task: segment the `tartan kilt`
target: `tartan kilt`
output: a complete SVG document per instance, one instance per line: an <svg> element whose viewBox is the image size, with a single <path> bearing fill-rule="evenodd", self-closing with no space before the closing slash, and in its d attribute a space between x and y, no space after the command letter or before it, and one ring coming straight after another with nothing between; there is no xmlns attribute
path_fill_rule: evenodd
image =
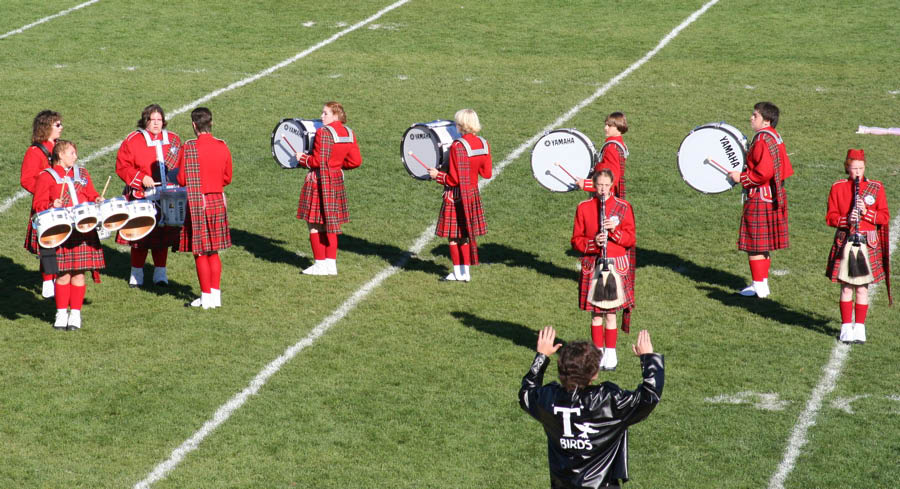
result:
<svg viewBox="0 0 900 489"><path fill-rule="evenodd" d="M318 174L320 170L310 170L307 175L301 191L296 217L312 224L324 224L328 233L341 234L341 224L350 222L349 211L342 170L338 169L330 170L330 182L328 195L323 197Z"/></svg>
<svg viewBox="0 0 900 489"><path fill-rule="evenodd" d="M825 275L833 282L837 283L841 264L843 247L847 240L848 235L848 231L843 229L838 229L836 232L833 245L830 251L826 268ZM883 251L880 243L875 243L874 246L871 244L862 245L867 249L867 252L873 277L872 283L877 283L883 281L885 277L883 262ZM872 232L869 236L877 236L877 233Z"/></svg>
<svg viewBox="0 0 900 489"><path fill-rule="evenodd" d="M97 270L105 268L104 254L96 231L92 230L88 233L82 233L74 229L69 238L56 248L56 254L60 273L72 272L83 270Z"/></svg>
<svg viewBox="0 0 900 489"><path fill-rule="evenodd" d="M33 254L38 255L39 251L38 236L36 230L33 228L31 218L35 214L32 212L28 222L24 246L24 248Z"/></svg>
<svg viewBox="0 0 900 489"><path fill-rule="evenodd" d="M462 199L459 187L452 187L445 189L440 210L435 233L436 236L450 238L462 238L486 235L486 223L484 215L482 202L477 188L469 191L468 199Z"/></svg>
<svg viewBox="0 0 900 489"><path fill-rule="evenodd" d="M633 309L635 304L633 274L629 272L630 264L627 255L620 257L615 257L615 267L617 272L621 275L626 296L624 303L615 309L602 309L595 306L588 301L588 295L590 287L590 283L594 270L596 261L599 259L599 255L586 255L582 257L581 275L579 283L579 308L583 310L599 313L610 313L625 309Z"/></svg>
<svg viewBox="0 0 900 489"><path fill-rule="evenodd" d="M186 213L184 225L180 229L180 238L178 244L173 249L180 252L191 252L195 254L214 252L228 248L232 245L225 201L222 193L203 194L205 223L199 227L202 233L200 237L201 243L200 249L193 249L193 229L190 212Z"/></svg>
<svg viewBox="0 0 900 489"><path fill-rule="evenodd" d="M787 206L783 205L777 209L773 208L773 203L765 202L757 198L752 198L744 204L740 227L738 245L739 250L752 253L758 253L787 248L789 244Z"/></svg>

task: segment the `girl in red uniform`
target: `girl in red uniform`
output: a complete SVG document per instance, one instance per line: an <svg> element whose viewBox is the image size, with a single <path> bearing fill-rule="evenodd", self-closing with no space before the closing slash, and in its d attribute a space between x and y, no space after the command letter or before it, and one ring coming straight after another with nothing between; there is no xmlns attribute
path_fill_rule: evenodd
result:
<svg viewBox="0 0 900 489"><path fill-rule="evenodd" d="M447 173L434 168L429 169L429 175L438 183L445 187L435 235L448 238L453 272L447 275L444 280L469 282L471 278L469 270L470 265L478 265L478 259L476 237L486 234L486 226L481 199L478 188L478 177L489 179L492 175L492 161L488 141L476 135L482 129L476 112L470 108L457 111L454 117L457 129L462 136L451 144L449 151L449 167Z"/></svg>
<svg viewBox="0 0 900 489"><path fill-rule="evenodd" d="M866 161L864 151L860 149L849 149L844 164L848 177L837 181L832 185L827 202L826 224L837 229L826 269L826 275L830 280L841 284L839 306L842 323L840 341L847 343L862 343L866 342L865 322L868 306L868 284L852 285L838 279L841 266L843 248L852 237L858 237L867 253L874 284L886 279L889 301L892 305L889 275L889 228L890 216L883 183L865 178ZM854 195L854 182L859 179L858 194ZM854 291L855 292L855 306L853 300Z"/></svg>
<svg viewBox="0 0 900 489"><path fill-rule="evenodd" d="M625 200L625 174L626 160L629 154L627 147L624 142L623 135L629 130L625 114L621 112L613 112L606 117L604 129L606 138L599 151L600 159L596 164L592 173L596 174L600 170L606 168L611 170L614 180L613 195ZM591 178L577 181L577 185L583 190L590 192L595 192Z"/></svg>
<svg viewBox="0 0 900 489"><path fill-rule="evenodd" d="M86 288L84 275L86 270L98 270L105 267L104 255L95 229L85 234L74 228L70 237L56 248L56 254L59 271L55 286L56 317L53 327L57 329L75 330L80 328L82 324L81 311L84 300ZM51 208L72 207L83 202L93 202L100 203L102 199L95 189L89 173L83 167L76 167L77 149L74 143L59 139L53 149L52 158L53 166L41 172L37 179L32 205L33 212L37 213Z"/></svg>
<svg viewBox="0 0 900 489"><path fill-rule="evenodd" d="M155 103L145 107L137 124L138 129L130 133L121 144L116 159L116 173L126 184L124 196L130 201L145 198L145 191L155 188L154 170L162 176L158 166L161 161L168 170L174 167L178 147L181 143L178 135L165 129L167 124L162 107ZM148 250L152 252L154 265L153 284L168 285L167 266L168 247L176 245L180 228L167 226L156 226L146 237L135 241L128 241L117 235L116 243L131 246L131 273L128 284L132 287L139 287L143 285L144 279L143 267L147 258Z"/></svg>
<svg viewBox="0 0 900 489"><path fill-rule="evenodd" d="M603 352L602 360L600 366L600 370L614 370L617 365L616 345L617 339L616 312L620 310L631 310L634 306L633 274L629 273L631 267L628 257L636 242L635 225L633 210L628 202L612 195L612 190L614 178L611 169L602 169L593 176L596 193L594 197L579 204L576 212L571 243L574 249L582 253L581 276L579 283L579 308L592 312L591 333L594 345ZM596 267L602 266L601 257L605 245L607 258L622 278L625 295L625 302L614 309L604 309L597 307L588 300L590 284ZM599 214L601 198L605 203L605 213L602 230L600 227Z"/></svg>
<svg viewBox="0 0 900 489"><path fill-rule="evenodd" d="M343 179L343 170L356 168L361 165L362 161L357 139L352 130L346 126L347 117L341 104L331 100L323 106L321 117L323 124L316 132L314 146L312 154L300 153L295 154L299 165L309 169L302 188L296 218L308 221L309 238L315 262L301 273L312 275L337 275L336 259L338 240L342 224L350 222L348 205Z"/></svg>
<svg viewBox="0 0 900 489"><path fill-rule="evenodd" d="M33 121L32 141L30 147L26 150L21 167L20 176L20 184L29 194L34 195L37 178L40 172L50 167L51 155L56 141L60 138L63 127L60 113L49 110L38 112ZM42 297L49 298L54 296L54 287L55 271L47 268L55 268L53 264L55 255L51 254L42 256L40 267L43 282L42 289ZM31 224L31 219L35 213L32 208L29 218L24 247L35 255L41 255L42 251L38 244L37 234ZM45 268L44 262L49 262Z"/></svg>

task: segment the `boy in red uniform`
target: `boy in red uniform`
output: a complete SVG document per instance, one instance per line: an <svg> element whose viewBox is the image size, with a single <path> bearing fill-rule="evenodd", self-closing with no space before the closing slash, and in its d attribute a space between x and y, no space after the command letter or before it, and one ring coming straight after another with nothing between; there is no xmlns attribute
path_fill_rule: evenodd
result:
<svg viewBox="0 0 900 489"><path fill-rule="evenodd" d="M826 223L836 230L826 269L826 276L833 282L841 282L839 306L842 323L840 341L847 343L866 343L865 323L868 307L868 284L886 280L889 301L892 305L890 282L889 210L883 183L865 178L866 158L863 149L849 149L843 166L848 176L832 184L827 203ZM871 282L859 285L852 285L839 279L844 247L855 241L860 242L869 259L869 270L872 276ZM857 193L854 193L855 182L859 182ZM854 292L856 300L854 304L853 300Z"/></svg>
<svg viewBox="0 0 900 489"><path fill-rule="evenodd" d="M625 176L626 160L629 154L627 147L624 142L623 135L629 130L625 114L621 112L613 112L606 118L604 130L606 138L599 150L600 158L593 170L594 175L602 169L608 169L612 171L614 181L613 194L618 198L626 199ZM578 180L577 185L583 190L590 192L595 192L592 179Z"/></svg>
<svg viewBox="0 0 900 489"><path fill-rule="evenodd" d="M729 172L729 177L744 188L745 198L739 233L738 249L747 253L753 283L739 292L744 296L767 297L770 293L768 277L771 264L770 251L787 248L789 244L788 223L788 203L783 182L792 175L793 171L782 139L775 129L779 119L779 108L770 102L760 102L755 105L750 119L751 127L755 133L748 148L746 170Z"/></svg>
<svg viewBox="0 0 900 489"><path fill-rule="evenodd" d="M193 253L202 296L190 305L207 309L221 307L221 262L218 251L231 247L230 231L223 188L232 182L232 157L226 143L211 135L212 115L208 108L198 107L191 112L192 127L197 138L188 141L179 149L175 166L179 170L177 178L179 185L187 187L187 216L181 230L177 251Z"/></svg>

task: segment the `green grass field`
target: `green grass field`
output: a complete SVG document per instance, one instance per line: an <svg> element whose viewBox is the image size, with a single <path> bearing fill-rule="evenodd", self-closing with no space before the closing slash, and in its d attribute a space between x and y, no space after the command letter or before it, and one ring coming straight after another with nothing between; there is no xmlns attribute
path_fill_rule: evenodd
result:
<svg viewBox="0 0 900 489"><path fill-rule="evenodd" d="M54 305L41 297L37 261L21 247L31 198L14 198L32 119L40 109L51 108L64 114L64 138L73 140L97 183L114 174L115 145L132 130L145 104L160 103L170 114L169 129L190 138L189 104L285 61L389 6L389 0L348 2L100 2L0 40L0 387L0 488L130 487L147 480L155 488L547 488L546 440L539 425L518 409L516 391L533 355L537 329L551 323L566 341L589 337L589 315L577 309L577 257L568 247L574 209L586 193L550 194L531 177L529 148L513 159L509 155L641 58L704 3L700 0L660 2L499 2L412 0L285 66L202 102L214 112L214 134L228 142L234 157L234 182L227 190L234 247L223 254L223 307L208 312L183 307L200 292L190 255L170 255L169 288L128 289L129 251L107 240L103 284L88 287L82 332L53 332ZM745 2L721 0L696 19L658 53L564 123L601 142L605 114L622 109L629 119L628 197L635 209L638 239L637 304L632 329L650 329L655 348L666 356L667 380L662 402L648 419L631 430L630 488L896 488L900 479L900 387L898 316L880 285L869 313L867 345L851 346L781 487L771 482L836 346L838 289L822 275L833 231L824 224L825 199L848 147L864 147L869 160L868 177L884 181L893 213L900 196L900 138L854 134L858 125L898 126L899 57L895 2ZM748 133L752 105L765 99L781 107L780 125L796 174L789 182L791 248L773 254L772 296L762 301L734 294L750 280L745 256L735 249L740 208L739 191L703 196L683 184L675 165L680 140L696 125L723 119ZM400 137L410 124L448 117L463 106L478 110L496 164L509 163L482 192L489 232L479 243L482 261L469 284L438 282L449 268L446 242L434 238L417 254L409 251L438 214L441 188L408 177L399 160ZM327 100L341 100L360 141L364 165L346 176L353 222L343 228L336 278L302 276L311 259L305 224L293 218L305 171L281 170L270 156L270 132L282 117L315 118ZM315 338L159 480L152 472L274 360L311 333ZM80 3L4 0L0 6L0 34ZM634 334L619 336L619 369L606 377L628 389L639 384L638 361L628 353ZM393 263L403 267L376 285L320 337L314 329ZM762 393L783 402L774 411L754 406ZM740 404L714 403L721 395L751 400Z"/></svg>

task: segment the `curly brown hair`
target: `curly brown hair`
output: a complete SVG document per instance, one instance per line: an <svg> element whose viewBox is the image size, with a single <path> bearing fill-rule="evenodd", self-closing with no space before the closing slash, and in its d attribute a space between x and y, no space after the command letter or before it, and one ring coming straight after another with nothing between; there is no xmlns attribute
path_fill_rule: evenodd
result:
<svg viewBox="0 0 900 489"><path fill-rule="evenodd" d="M583 388L589 385L599 370L599 364L603 354L591 343L584 340L567 344L560 350L557 365L559 379L564 388L568 391L573 391L578 388Z"/></svg>
<svg viewBox="0 0 900 489"><path fill-rule="evenodd" d="M32 143L41 143L48 140L51 134L53 124L61 121L61 116L58 112L50 110L43 110L36 115L33 121Z"/></svg>

